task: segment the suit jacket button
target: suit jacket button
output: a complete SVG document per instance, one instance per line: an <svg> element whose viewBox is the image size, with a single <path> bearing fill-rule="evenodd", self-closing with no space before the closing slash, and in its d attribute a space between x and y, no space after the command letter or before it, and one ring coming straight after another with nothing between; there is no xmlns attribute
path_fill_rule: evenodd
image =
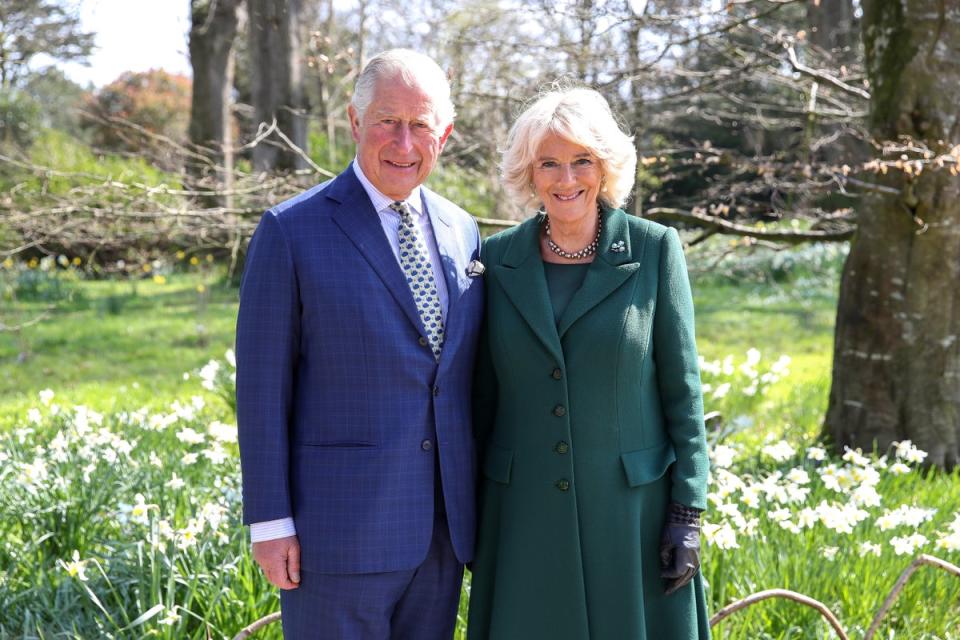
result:
<svg viewBox="0 0 960 640"><path fill-rule="evenodd" d="M422 336L420 336L418 340L419 345L424 347L428 346L428 341L426 337Z"/></svg>
<svg viewBox="0 0 960 640"><path fill-rule="evenodd" d="M432 390L434 396L439 396L440 394L440 390L438 385L435 385Z"/></svg>
<svg viewBox="0 0 960 640"><path fill-rule="evenodd" d="M553 414L557 417L562 417L566 415L566 408L562 405L556 405L553 410Z"/></svg>
<svg viewBox="0 0 960 640"><path fill-rule="evenodd" d="M562 370L559 368L554 368L551 374L552 378L556 380L560 380L562 377Z"/></svg>
<svg viewBox="0 0 960 640"><path fill-rule="evenodd" d="M566 454L569 450L569 444L564 441L559 441L555 447L555 452L559 454Z"/></svg>
<svg viewBox="0 0 960 640"><path fill-rule="evenodd" d="M421 446L422 450L426 451L430 451L431 450L433 446L431 440L427 439L426 439L422 441Z"/></svg>
<svg viewBox="0 0 960 640"><path fill-rule="evenodd" d="M555 485L558 490L565 492L569 490L570 484L567 479L561 479L556 481Z"/></svg>

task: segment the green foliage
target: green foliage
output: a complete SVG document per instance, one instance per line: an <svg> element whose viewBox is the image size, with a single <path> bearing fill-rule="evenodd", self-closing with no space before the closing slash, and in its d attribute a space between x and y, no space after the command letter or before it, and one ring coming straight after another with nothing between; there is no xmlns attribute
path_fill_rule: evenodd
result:
<svg viewBox="0 0 960 640"><path fill-rule="evenodd" d="M126 121L144 130L149 134L157 134L179 143L185 141L189 122L191 86L189 78L157 69L144 72L125 72L116 80L100 89L88 102L87 107L93 116L87 125L91 132L94 145L107 150L146 153L156 158L163 148L163 144L133 128L125 127L117 121Z"/></svg>
<svg viewBox="0 0 960 640"><path fill-rule="evenodd" d="M94 34L81 31L79 18L63 0L5 0L0 5L0 73L0 88L5 89L17 85L19 80L26 74L32 60L38 54L43 54L57 60L84 60L94 47Z"/></svg>
<svg viewBox="0 0 960 640"><path fill-rule="evenodd" d="M56 167L58 172L68 175L50 174L39 175L23 173L16 180L25 182L26 188L22 190L27 204L40 192L64 196L76 187L93 185L106 180L118 182L134 182L153 187L164 185L179 189L179 177L168 173L156 167L143 158L108 154L97 154L87 145L65 132L49 129L42 129L31 149L29 157L31 162L42 167ZM104 191L104 201L110 201L109 193Z"/></svg>
<svg viewBox="0 0 960 640"><path fill-rule="evenodd" d="M350 163L355 154L353 140L349 138L338 141L331 153L329 142L326 134L320 130L318 122L311 121L308 136L309 157L319 166L325 168L333 173L338 173Z"/></svg>
<svg viewBox="0 0 960 640"><path fill-rule="evenodd" d="M429 178L427 186L446 198L457 204L473 215L481 217L491 217L495 207L495 199L497 195L494 189L494 183L489 180L487 176L473 169L463 167L451 162L445 162L441 159Z"/></svg>
<svg viewBox="0 0 960 640"><path fill-rule="evenodd" d="M23 91L38 104L40 112L40 123L42 127L57 129L76 137L81 135L80 118L80 110L89 94L85 89L65 76L61 70L55 67L50 67L28 74L23 85Z"/></svg>
<svg viewBox="0 0 960 640"><path fill-rule="evenodd" d="M22 91L5 89L0 89L0 149L4 146L13 145L23 148L28 147L34 139L40 122L40 109L38 103Z"/></svg>
<svg viewBox="0 0 960 640"><path fill-rule="evenodd" d="M83 299L81 291L76 285L83 275L70 262L66 256L55 257L47 256L39 260L35 258L25 263L15 263L7 261L0 265L0 299L7 301L18 300L26 302L79 302Z"/></svg>

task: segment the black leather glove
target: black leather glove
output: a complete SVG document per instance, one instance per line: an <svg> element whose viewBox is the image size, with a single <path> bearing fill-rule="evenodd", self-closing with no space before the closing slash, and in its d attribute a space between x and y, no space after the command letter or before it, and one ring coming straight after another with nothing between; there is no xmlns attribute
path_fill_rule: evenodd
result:
<svg viewBox="0 0 960 640"><path fill-rule="evenodd" d="M665 595L670 595L690 582L700 568L700 510L671 502L661 535L660 554L661 577L664 581Z"/></svg>

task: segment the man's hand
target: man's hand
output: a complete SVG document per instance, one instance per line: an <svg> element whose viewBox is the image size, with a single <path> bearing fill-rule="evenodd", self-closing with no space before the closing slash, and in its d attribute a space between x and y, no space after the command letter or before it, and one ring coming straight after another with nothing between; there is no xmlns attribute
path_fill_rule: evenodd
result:
<svg viewBox="0 0 960 640"><path fill-rule="evenodd" d="M269 582L278 587L286 590L298 588L300 580L300 546L296 535L253 543L252 548L253 558L260 566Z"/></svg>

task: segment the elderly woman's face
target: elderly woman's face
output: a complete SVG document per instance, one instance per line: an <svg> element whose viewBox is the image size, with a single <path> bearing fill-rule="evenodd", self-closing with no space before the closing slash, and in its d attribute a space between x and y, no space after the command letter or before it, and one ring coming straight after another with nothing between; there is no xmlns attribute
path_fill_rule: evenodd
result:
<svg viewBox="0 0 960 640"><path fill-rule="evenodd" d="M534 189L552 220L566 224L591 221L597 210L597 201L602 179L600 161L585 148L555 134L549 134L541 143L534 163L532 176Z"/></svg>

